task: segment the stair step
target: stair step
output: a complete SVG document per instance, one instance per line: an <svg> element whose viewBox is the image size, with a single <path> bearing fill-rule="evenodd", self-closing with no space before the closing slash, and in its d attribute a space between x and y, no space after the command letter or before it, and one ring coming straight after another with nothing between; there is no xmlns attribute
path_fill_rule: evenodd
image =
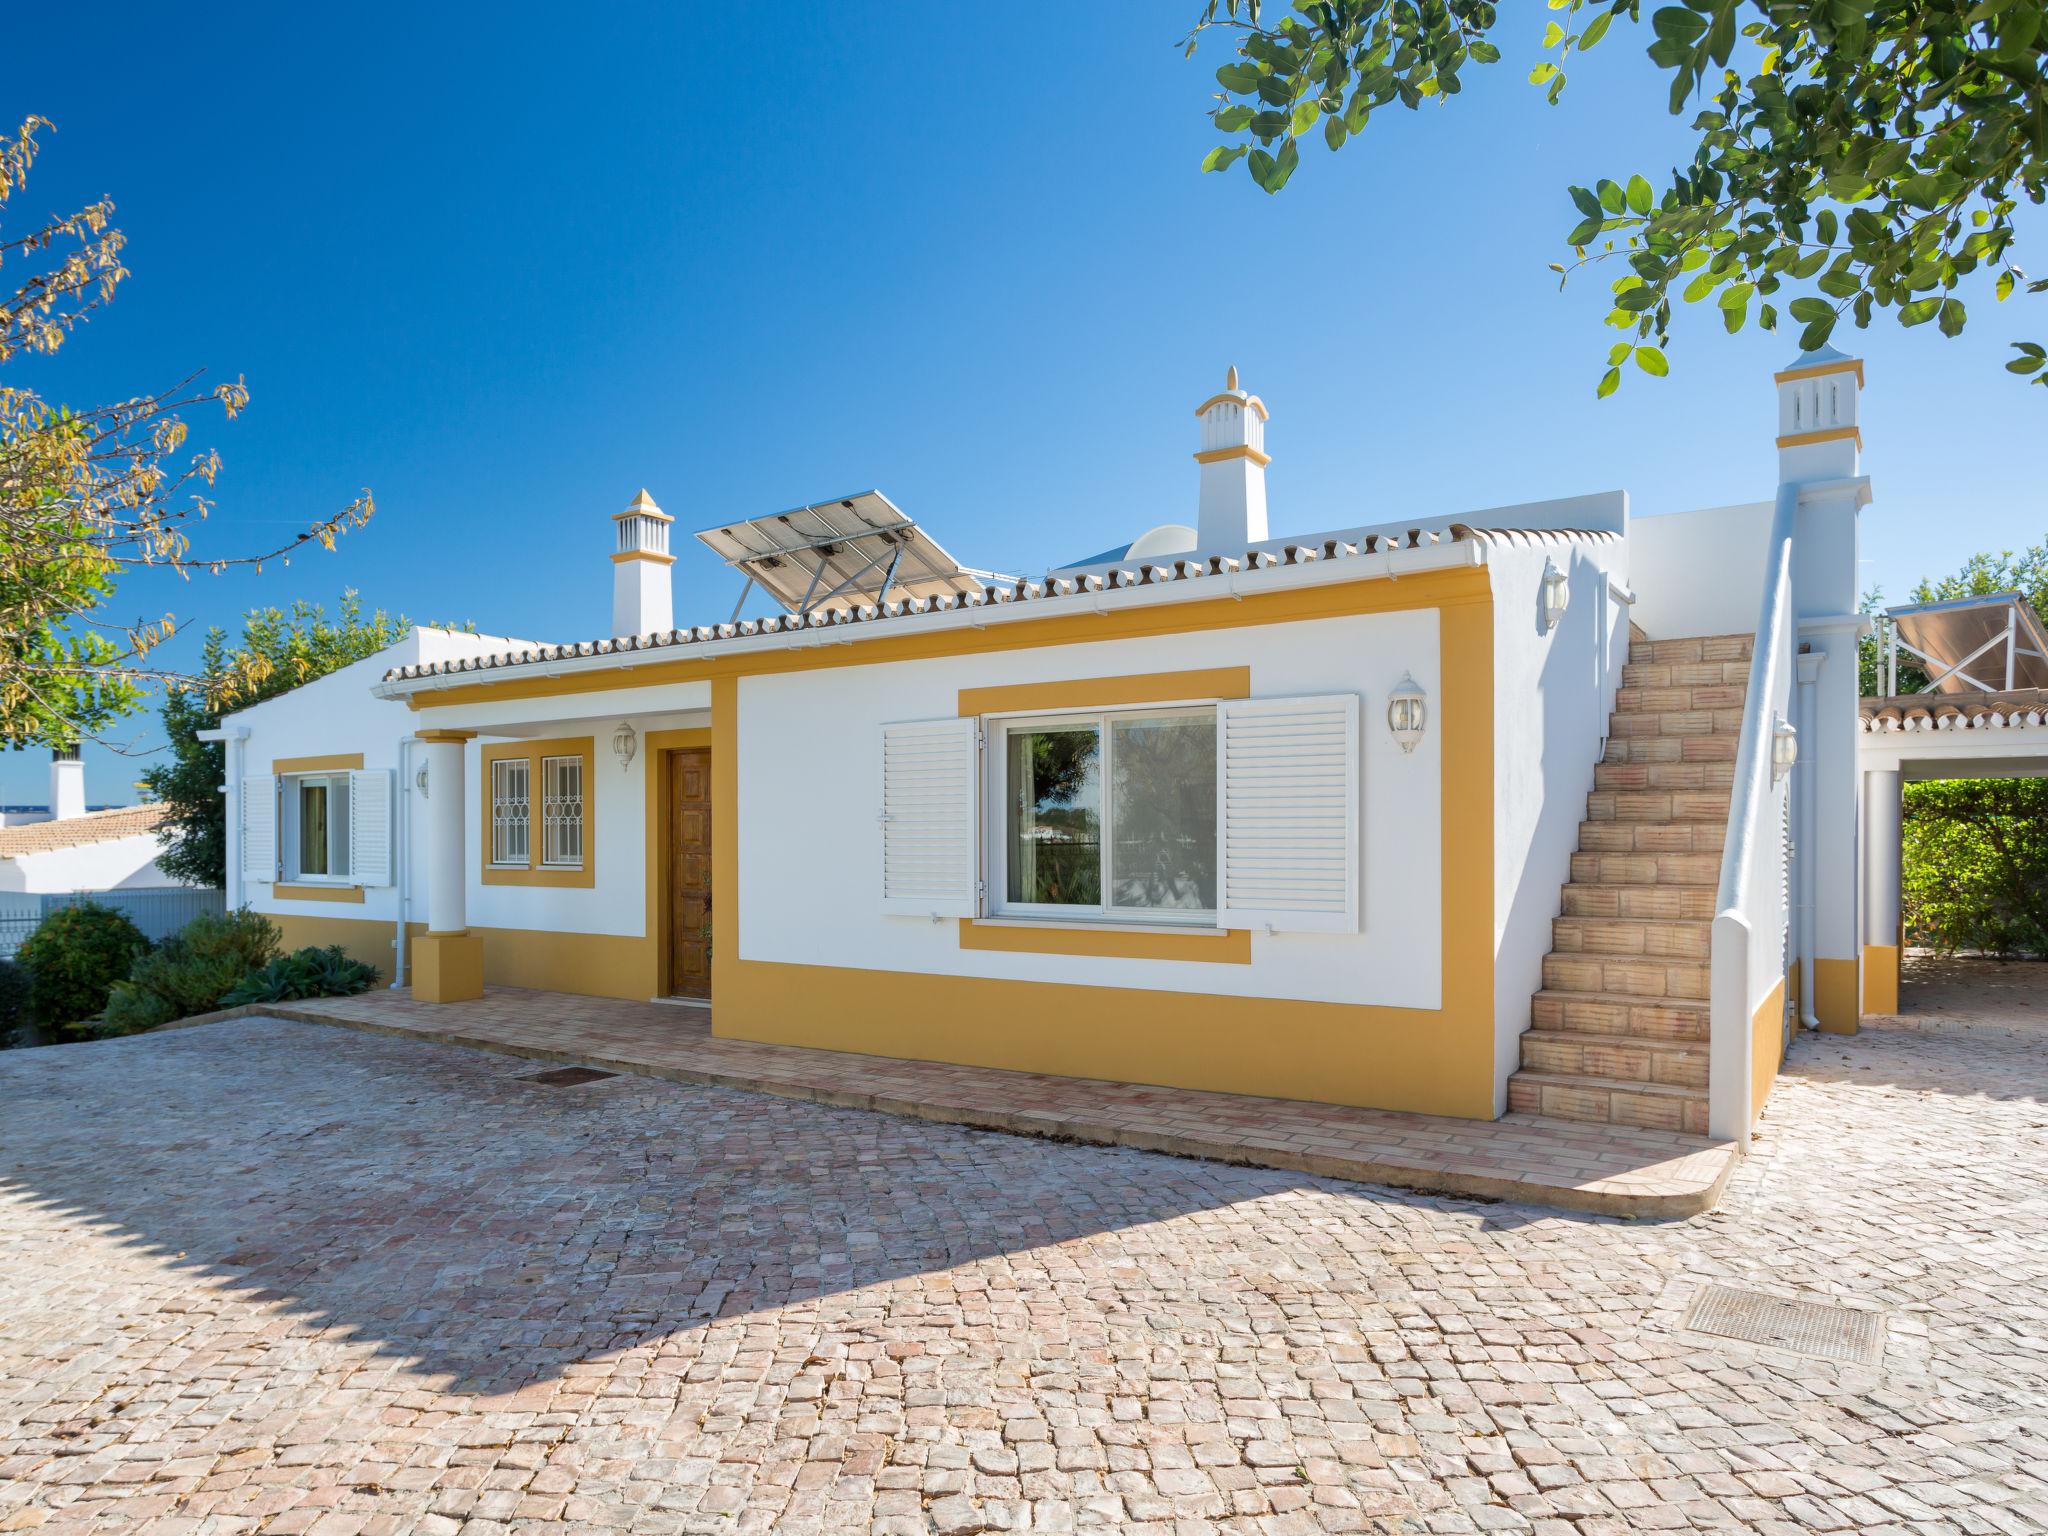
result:
<svg viewBox="0 0 2048 1536"><path fill-rule="evenodd" d="M1713 920L1718 891L1718 877L1715 886L1696 886L1620 883L1572 883L1562 888L1562 914L1572 917L1610 917L1648 921L1663 920Z"/></svg>
<svg viewBox="0 0 2048 1536"><path fill-rule="evenodd" d="M1603 917L1562 916L1553 920L1553 952L1560 954L1640 957L1703 963L1710 958L1711 920L1644 920Z"/></svg>
<svg viewBox="0 0 2048 1536"><path fill-rule="evenodd" d="M1722 636L1685 638L1632 642L1628 658L1629 664L1679 664L1718 661L1749 662L1753 647L1753 636L1748 634Z"/></svg>
<svg viewBox="0 0 2048 1536"><path fill-rule="evenodd" d="M1685 961L1637 956L1617 956L1552 952L1542 962L1542 984L1546 990L1594 992L1652 998L1679 998L1704 1000L1708 997L1709 967L1705 961Z"/></svg>
<svg viewBox="0 0 2048 1536"><path fill-rule="evenodd" d="M1610 737L1691 737L1717 735L1739 736L1743 712L1740 706L1720 709L1697 709L1644 713L1616 713L1611 720Z"/></svg>
<svg viewBox="0 0 2048 1536"><path fill-rule="evenodd" d="M1649 1084L1623 1084L1594 1076L1525 1072L1517 1072L1509 1081L1509 1110L1584 1123L1611 1124L1703 1135L1707 1134L1707 1096L1704 1091Z"/></svg>
<svg viewBox="0 0 2048 1536"><path fill-rule="evenodd" d="M1578 850L1589 853L1695 853L1719 855L1725 841L1727 829L1723 821L1658 823L1588 822L1581 823Z"/></svg>
<svg viewBox="0 0 2048 1536"><path fill-rule="evenodd" d="M1661 885L1714 887L1719 884L1720 856L1695 853L1624 854L1595 852L1573 854L1570 864L1571 881L1582 884Z"/></svg>
<svg viewBox="0 0 2048 1536"><path fill-rule="evenodd" d="M1595 766L1595 791L1620 790L1707 790L1720 792L1725 798L1733 784L1734 766L1732 755L1725 760L1605 761Z"/></svg>
<svg viewBox="0 0 2048 1536"><path fill-rule="evenodd" d="M1628 764L1654 764L1707 763L1728 765L1730 773L1739 747L1739 734L1731 735L1695 735L1674 737L1610 735L1600 767Z"/></svg>
<svg viewBox="0 0 2048 1536"><path fill-rule="evenodd" d="M1745 660L1696 663L1638 663L1632 661L1624 664L1622 687L1683 687L1733 685L1746 688L1750 664Z"/></svg>
<svg viewBox="0 0 2048 1536"><path fill-rule="evenodd" d="M1708 1085L1709 1050L1705 1040L1666 1040L1593 1033L1575 1033L1531 1030L1521 1037L1523 1071L1549 1075L1594 1077L1618 1082L1704 1090Z"/></svg>
<svg viewBox="0 0 2048 1536"><path fill-rule="evenodd" d="M1616 712L1623 714L1657 714L1698 710L1716 711L1742 708L1746 695L1746 686L1717 683L1711 685L1658 687L1622 687L1617 691Z"/></svg>
<svg viewBox="0 0 2048 1536"><path fill-rule="evenodd" d="M1669 999L1655 1000L1609 994L1539 991L1532 997L1532 1031L1631 1036L1652 1039L1706 1041L1710 1038L1710 1006L1703 1000Z"/></svg>
<svg viewBox="0 0 2048 1536"><path fill-rule="evenodd" d="M1727 824L1731 790L1721 789L1597 789L1588 794L1587 820L1637 824L1712 821Z"/></svg>

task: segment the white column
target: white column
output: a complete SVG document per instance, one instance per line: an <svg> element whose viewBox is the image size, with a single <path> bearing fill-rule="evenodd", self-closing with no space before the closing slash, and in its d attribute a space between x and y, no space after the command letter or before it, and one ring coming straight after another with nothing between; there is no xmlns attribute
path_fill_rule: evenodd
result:
<svg viewBox="0 0 2048 1536"><path fill-rule="evenodd" d="M427 859L427 918L429 935L455 935L466 930L466 867L464 830L467 819L465 784L465 740L426 738L428 850Z"/></svg>
<svg viewBox="0 0 2048 1536"><path fill-rule="evenodd" d="M1902 773L1896 769L1868 771L1865 777L1865 944L1891 947L1899 943L1902 861Z"/></svg>

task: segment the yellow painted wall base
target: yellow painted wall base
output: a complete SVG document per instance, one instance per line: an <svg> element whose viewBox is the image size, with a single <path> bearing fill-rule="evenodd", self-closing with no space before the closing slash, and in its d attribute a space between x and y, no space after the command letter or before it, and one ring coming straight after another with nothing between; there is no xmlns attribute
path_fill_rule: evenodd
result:
<svg viewBox="0 0 2048 1536"><path fill-rule="evenodd" d="M658 947L647 938L472 927L467 934L482 941L483 979L493 985L642 1000L658 995ZM391 981L393 923L362 919L314 917L294 914L267 914L283 933L285 948L338 945L354 958L376 967L383 982ZM424 924L410 925L414 973Z"/></svg>
<svg viewBox="0 0 2048 1536"><path fill-rule="evenodd" d="M1897 945L1865 945L1863 952L1863 1013L1867 1015L1892 1015L1899 1013L1900 949Z"/></svg>
<svg viewBox="0 0 2048 1536"><path fill-rule="evenodd" d="M1857 959L1818 958L1814 960L1815 987L1814 1012L1822 1030L1829 1033L1855 1034L1859 1027L1859 968Z"/></svg>
<svg viewBox="0 0 2048 1536"><path fill-rule="evenodd" d="M1761 1113L1769 1091L1782 1064L1787 980L1781 980L1752 1016L1752 1122Z"/></svg>
<svg viewBox="0 0 2048 1536"><path fill-rule="evenodd" d="M412 992L417 1000L439 1003L472 1000L483 996L484 974L484 941L481 935L467 933L419 936L412 944Z"/></svg>

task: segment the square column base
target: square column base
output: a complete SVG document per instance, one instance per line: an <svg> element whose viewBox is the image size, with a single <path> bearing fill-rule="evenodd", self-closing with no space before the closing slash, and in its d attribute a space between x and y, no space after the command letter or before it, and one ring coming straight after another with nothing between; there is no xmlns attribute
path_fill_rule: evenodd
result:
<svg viewBox="0 0 2048 1536"><path fill-rule="evenodd" d="M478 999L483 995L483 939L465 931L451 934L426 934L414 940L412 990L414 998L438 1004Z"/></svg>
<svg viewBox="0 0 2048 1536"><path fill-rule="evenodd" d="M1863 1012L1867 1015L1896 1015L1899 1011L1900 947L1895 945L1865 945L1863 953Z"/></svg>

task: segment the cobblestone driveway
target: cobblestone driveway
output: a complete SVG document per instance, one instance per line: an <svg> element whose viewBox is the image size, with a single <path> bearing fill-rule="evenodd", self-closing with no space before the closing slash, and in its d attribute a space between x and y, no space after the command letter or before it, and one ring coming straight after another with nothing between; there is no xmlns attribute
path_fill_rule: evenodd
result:
<svg viewBox="0 0 2048 1536"><path fill-rule="evenodd" d="M0 1056L0 1531L969 1531L1108 1527L1166 1532L1804 1530L1994 1533L2048 1527L2048 1053L2024 1038L1881 1031L1799 1044L1752 1157L1719 1213L1651 1227L995 1135L623 1077L567 1089L522 1082L534 1063L311 1026L247 1020L139 1039ZM1700 1281L1836 1296L1895 1313L1884 1368L1848 1368L1680 1334L1676 1310Z"/></svg>

